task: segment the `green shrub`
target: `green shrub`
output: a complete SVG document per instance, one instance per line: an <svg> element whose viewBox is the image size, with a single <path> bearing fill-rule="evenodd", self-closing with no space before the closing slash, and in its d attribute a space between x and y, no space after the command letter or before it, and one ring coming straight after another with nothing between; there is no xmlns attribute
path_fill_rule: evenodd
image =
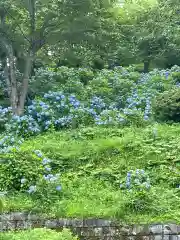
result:
<svg viewBox="0 0 180 240"><path fill-rule="evenodd" d="M176 83L180 83L180 72L174 72L173 71L172 76Z"/></svg>
<svg viewBox="0 0 180 240"><path fill-rule="evenodd" d="M62 89L66 92L68 92L79 93L85 89L83 89L84 85L87 85L89 81L93 79L94 75L93 71L91 69L85 68L70 68L62 66L55 70L54 68L39 68L36 72L34 78L33 76L30 82L30 86L32 93L36 93L36 95L40 95L49 91L53 91L62 90Z"/></svg>
<svg viewBox="0 0 180 240"><path fill-rule="evenodd" d="M127 75L123 75L123 70L118 68L114 70L108 70L104 69L101 71L89 82L87 91L88 97L91 97L95 95L104 98L107 103L111 104L113 102L111 101L116 101L120 102L121 107L124 107L126 100L127 96L131 93L133 88L134 88L134 82L136 82L137 81L139 77L138 73L127 73Z"/></svg>
<svg viewBox="0 0 180 240"><path fill-rule="evenodd" d="M148 212L149 212L152 205L153 201L152 193L149 192L145 190L140 191L134 190L127 192L126 195L125 210L129 212L130 211L139 213Z"/></svg>
<svg viewBox="0 0 180 240"><path fill-rule="evenodd" d="M21 181L22 177L27 179L27 184L23 187L27 188L30 184L35 183L39 176L42 172L41 164L37 157L34 154L22 151L23 152L19 151L9 154L4 155L6 154L0 156L4 163L2 165L1 163L0 174L0 189L5 190L16 190L20 190L21 188Z"/></svg>
<svg viewBox="0 0 180 240"><path fill-rule="evenodd" d="M167 91L171 89L172 89L172 88L174 84L174 82L171 76L168 76L168 80L165 76L157 75L158 76L154 75L156 76L151 76L150 81L145 85L146 89L150 88L152 89L151 91L155 93L155 94L159 92L160 93L165 92L163 91Z"/></svg>
<svg viewBox="0 0 180 240"><path fill-rule="evenodd" d="M32 229L34 230L30 230L18 232L0 233L0 239L3 240L77 240L77 237L72 236L71 232L69 230L65 229L61 232L57 232L52 230L44 229Z"/></svg>
<svg viewBox="0 0 180 240"><path fill-rule="evenodd" d="M169 121L180 122L180 88L175 88L171 90L170 90L158 95L158 97L156 97L156 99L153 105L154 115L155 119L159 121Z"/></svg>

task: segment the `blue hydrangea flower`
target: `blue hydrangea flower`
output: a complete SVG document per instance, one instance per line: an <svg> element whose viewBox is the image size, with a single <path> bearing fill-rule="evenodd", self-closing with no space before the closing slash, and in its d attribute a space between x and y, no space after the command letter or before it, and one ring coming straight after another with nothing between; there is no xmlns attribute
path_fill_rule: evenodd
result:
<svg viewBox="0 0 180 240"><path fill-rule="evenodd" d="M151 183L146 182L145 185L148 190L151 186L150 185L150 184Z"/></svg>
<svg viewBox="0 0 180 240"><path fill-rule="evenodd" d="M21 184L25 184L27 180L23 177L21 180Z"/></svg>
<svg viewBox="0 0 180 240"><path fill-rule="evenodd" d="M131 177L131 172L128 172L127 175L127 177Z"/></svg>
<svg viewBox="0 0 180 240"><path fill-rule="evenodd" d="M41 151L39 150L35 150L34 152L38 157L42 157L43 155Z"/></svg>
<svg viewBox="0 0 180 240"><path fill-rule="evenodd" d="M26 191L30 194L36 192L37 189L36 186L30 186L28 191Z"/></svg>
<svg viewBox="0 0 180 240"><path fill-rule="evenodd" d="M56 185L56 190L59 191L63 190L62 189L62 188L59 184L57 187Z"/></svg>
<svg viewBox="0 0 180 240"><path fill-rule="evenodd" d="M45 167L45 170L50 172L52 169L49 167Z"/></svg>
<svg viewBox="0 0 180 240"><path fill-rule="evenodd" d="M43 158L42 163L44 165L45 165L51 162L49 159L45 158Z"/></svg>
<svg viewBox="0 0 180 240"><path fill-rule="evenodd" d="M126 187L129 188L130 188L131 183L129 182L131 181L126 181Z"/></svg>
<svg viewBox="0 0 180 240"><path fill-rule="evenodd" d="M146 114L144 117L144 120L148 120L149 118Z"/></svg>

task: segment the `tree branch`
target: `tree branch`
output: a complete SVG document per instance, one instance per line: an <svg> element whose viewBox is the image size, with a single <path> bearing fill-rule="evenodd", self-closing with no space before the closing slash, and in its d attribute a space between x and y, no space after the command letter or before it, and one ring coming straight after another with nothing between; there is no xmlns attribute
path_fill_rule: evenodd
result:
<svg viewBox="0 0 180 240"><path fill-rule="evenodd" d="M17 26L22 34L24 38L25 39L30 43L31 42L28 38L24 33L20 26L19 25L18 23ZM16 21L16 17L15 19L9 11L8 11L6 7L4 7L4 8L6 12L12 19Z"/></svg>

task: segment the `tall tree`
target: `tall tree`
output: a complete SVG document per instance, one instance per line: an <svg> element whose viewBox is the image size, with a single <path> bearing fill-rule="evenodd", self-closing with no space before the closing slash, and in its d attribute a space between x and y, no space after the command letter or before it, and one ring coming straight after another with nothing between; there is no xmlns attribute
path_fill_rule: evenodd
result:
<svg viewBox="0 0 180 240"><path fill-rule="evenodd" d="M97 28L99 28L100 10L106 8L104 7L112 3L108 0L73 0L69 1L63 0L62 1L56 0L2 0L0 4L0 16L1 20L0 29L0 44L3 51L0 53L2 66L3 65L8 92L12 108L14 114L21 115L23 114L25 101L28 89L28 84L35 59L39 50L58 44L60 45L66 43L71 45L87 41L95 36Z"/></svg>
<svg viewBox="0 0 180 240"><path fill-rule="evenodd" d="M100 62L103 62L102 66L107 63L109 59L117 48L120 43L121 33L118 24L116 12L117 8L115 4L116 1L101 0L99 1L91 1L91 3L94 2L89 8L87 4L88 1L84 1L85 6L78 6L79 3L76 1L77 10L76 15L72 14L73 23L75 31L67 34L65 38L61 39L58 43L47 45L43 52L44 56L47 52L47 48L51 53L49 59L57 66L64 64L72 66L84 66L99 67L96 65L101 65ZM85 15L81 8L85 9L86 5L87 9L87 13ZM73 12L69 8L68 12ZM84 25L86 22L86 27L84 30ZM72 25L71 21L69 25ZM75 20L79 19L79 21ZM75 25L77 26L75 29Z"/></svg>
<svg viewBox="0 0 180 240"><path fill-rule="evenodd" d="M46 38L46 33L51 25L56 22L57 14L55 14L51 11L47 11L48 7L48 3L44 4L40 1L33 0L15 1L7 0L5 2L1 2L0 8L1 22L0 43L4 50L4 57L2 61L4 68L5 77L13 113L19 115L23 114L24 109L24 105L27 93L29 80L31 71L36 54L41 47L45 44ZM19 80L17 74L18 70L22 76Z"/></svg>

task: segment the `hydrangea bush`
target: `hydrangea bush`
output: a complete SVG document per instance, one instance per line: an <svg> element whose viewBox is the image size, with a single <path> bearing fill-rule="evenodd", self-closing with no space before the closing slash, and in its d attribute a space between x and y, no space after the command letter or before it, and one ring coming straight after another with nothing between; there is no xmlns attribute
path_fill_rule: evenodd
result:
<svg viewBox="0 0 180 240"><path fill-rule="evenodd" d="M46 204L47 208L49 204L56 200L59 200L61 193L62 187L60 183L60 173L54 174L51 165L51 160L45 157L41 151L39 150L35 150L34 152L35 154L41 162L41 166L42 170L40 175L38 181L30 182L26 178L26 176L22 176L21 181L20 179L21 184L21 188L26 190L29 195L35 200L39 202L41 206L42 201L44 206Z"/></svg>
<svg viewBox="0 0 180 240"><path fill-rule="evenodd" d="M89 69L74 69L65 67L61 67L56 72L52 69L39 69L30 84L33 90L34 83L40 84L36 88L37 95L26 108L24 116L15 116L11 117L11 108L0 108L0 118L2 127L4 127L6 131L5 135L13 135L14 138L21 137L27 137L35 135L51 129L74 128L83 125L122 126L134 124L139 126L153 120L152 102L157 95L166 91L179 84L177 76L180 71L179 67L175 66L169 70L155 70L147 74L135 72L132 67L128 68L118 67L113 70L104 70L94 73ZM43 85L50 84L47 90L51 89L56 91L50 91L43 93L39 87L42 86L42 81L44 81Z"/></svg>
<svg viewBox="0 0 180 240"><path fill-rule="evenodd" d="M128 172L124 180L120 185L120 189L124 191L125 191L126 197L126 201L125 206L127 210L140 212L149 211L149 206L151 206L152 200L151 194L148 192L152 190L151 189L150 179L146 172L142 169L135 169L137 170L132 170Z"/></svg>
<svg viewBox="0 0 180 240"><path fill-rule="evenodd" d="M0 181L0 192L6 190L13 191L20 191L25 193L29 195L35 201L40 203L39 205L40 207L42 202L47 207L54 201L60 199L62 192L62 188L61 183L60 174L58 170L53 168L53 164L51 160L44 155L40 150L36 150L30 153L18 151L18 155L16 149L15 151L5 155L3 158L4 164L2 163L0 171L1 178Z"/></svg>
<svg viewBox="0 0 180 240"><path fill-rule="evenodd" d="M9 133L9 134L1 136L0 141L0 153L5 153L15 150L17 150L19 146L23 143L24 139L21 137L14 137L14 134L13 133Z"/></svg>
<svg viewBox="0 0 180 240"><path fill-rule="evenodd" d="M150 181L150 179L147 174L143 169L135 169L137 170L132 170L128 172L124 181L120 184L120 188L122 189L135 190L141 191L145 190L149 190L151 186Z"/></svg>

